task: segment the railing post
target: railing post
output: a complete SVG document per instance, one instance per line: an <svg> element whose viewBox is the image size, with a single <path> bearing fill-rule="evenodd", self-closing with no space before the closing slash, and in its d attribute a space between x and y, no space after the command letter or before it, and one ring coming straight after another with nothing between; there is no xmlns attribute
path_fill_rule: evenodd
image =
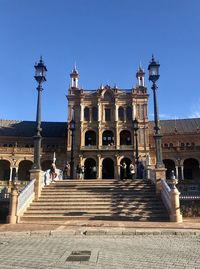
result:
<svg viewBox="0 0 200 269"><path fill-rule="evenodd" d="M161 179L165 179L166 177L166 168L155 168L155 179L156 191L156 195L160 195L161 193Z"/></svg>
<svg viewBox="0 0 200 269"><path fill-rule="evenodd" d="M43 177L42 179L43 173L40 169L33 169L31 170L30 171L30 177L31 181L33 179L35 179L34 189L35 195L35 200L37 201L39 198L41 194L42 187L42 183Z"/></svg>
<svg viewBox="0 0 200 269"><path fill-rule="evenodd" d="M179 200L180 193L176 187L176 185L178 182L178 180L176 179L171 179L170 182L171 191L170 192L170 200L171 204L170 221L173 222L182 222L182 214L180 212L180 198Z"/></svg>
<svg viewBox="0 0 200 269"><path fill-rule="evenodd" d="M12 188L10 199L9 210L8 220L7 218L8 223L12 224L16 224L17 222L17 208L18 196L18 192L15 186L14 186L13 190Z"/></svg>

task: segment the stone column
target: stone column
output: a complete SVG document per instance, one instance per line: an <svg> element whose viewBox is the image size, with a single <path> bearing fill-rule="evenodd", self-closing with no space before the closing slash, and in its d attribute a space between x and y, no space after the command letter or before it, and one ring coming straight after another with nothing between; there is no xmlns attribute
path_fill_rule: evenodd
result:
<svg viewBox="0 0 200 269"><path fill-rule="evenodd" d="M12 181L12 177L13 167L10 167L10 176L9 181L11 182Z"/></svg>
<svg viewBox="0 0 200 269"><path fill-rule="evenodd" d="M42 180L44 180L43 175L43 171L38 169L34 169L30 170L30 180L34 179L36 180L34 186L35 198L36 202L39 198L41 194L42 186Z"/></svg>
<svg viewBox="0 0 200 269"><path fill-rule="evenodd" d="M102 144L102 138L100 125L99 123L98 130L98 139L97 144L98 142L97 147L97 148L101 148Z"/></svg>
<svg viewBox="0 0 200 269"><path fill-rule="evenodd" d="M178 166L175 166L176 174L176 178L179 179Z"/></svg>
<svg viewBox="0 0 200 269"><path fill-rule="evenodd" d="M115 120L117 123L118 119L118 106L119 105L115 104Z"/></svg>
<svg viewBox="0 0 200 269"><path fill-rule="evenodd" d="M166 179L166 168L155 168L155 179L156 191L156 195L160 195L161 191L161 179Z"/></svg>
<svg viewBox="0 0 200 269"><path fill-rule="evenodd" d="M84 106L81 102L80 106L81 106L80 120L82 122L83 122L84 116Z"/></svg>
<svg viewBox="0 0 200 269"><path fill-rule="evenodd" d="M102 121L101 120L101 105L102 104L98 103L98 122Z"/></svg>
<svg viewBox="0 0 200 269"><path fill-rule="evenodd" d="M118 122L116 122L115 131L115 141L116 149L119 149L120 147L120 140L118 126Z"/></svg>
<svg viewBox="0 0 200 269"><path fill-rule="evenodd" d="M17 189L13 188L12 192L11 193L10 201L9 210L9 214L7 219L8 223L12 224L16 224L17 222L17 207L18 197L18 193Z"/></svg>
<svg viewBox="0 0 200 269"><path fill-rule="evenodd" d="M119 155L115 155L116 161L115 176L116 179L120 180L120 165L119 158L120 156Z"/></svg>
<svg viewBox="0 0 200 269"><path fill-rule="evenodd" d="M184 166L181 166L181 179L184 180Z"/></svg>
<svg viewBox="0 0 200 269"><path fill-rule="evenodd" d="M102 172L101 159L101 155L99 154L96 156L98 157L97 170L97 179L102 179Z"/></svg>

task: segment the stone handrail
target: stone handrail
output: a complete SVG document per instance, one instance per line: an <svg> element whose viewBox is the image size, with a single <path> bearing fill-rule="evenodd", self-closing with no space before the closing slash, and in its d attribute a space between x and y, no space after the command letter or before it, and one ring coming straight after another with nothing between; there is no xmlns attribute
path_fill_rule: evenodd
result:
<svg viewBox="0 0 200 269"><path fill-rule="evenodd" d="M175 178L170 180L170 186L167 184L166 180L162 179L161 180L161 197L164 204L169 214L171 223L172 222L182 222L182 216L180 212L180 193L176 187L177 181Z"/></svg>
<svg viewBox="0 0 200 269"><path fill-rule="evenodd" d="M170 213L171 209L171 205L170 194L171 189L170 188L166 181L162 179L161 182L161 197L164 204L169 213Z"/></svg>
<svg viewBox="0 0 200 269"><path fill-rule="evenodd" d="M34 179L29 182L29 183L22 191L18 196L17 205L17 215L18 217L23 214L23 213L27 208L33 200L35 196L34 188L35 180L36 179Z"/></svg>

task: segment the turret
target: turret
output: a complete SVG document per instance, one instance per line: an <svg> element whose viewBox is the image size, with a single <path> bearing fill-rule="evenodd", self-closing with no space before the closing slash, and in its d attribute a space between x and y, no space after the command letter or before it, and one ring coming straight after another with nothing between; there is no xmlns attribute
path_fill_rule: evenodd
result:
<svg viewBox="0 0 200 269"><path fill-rule="evenodd" d="M136 74L136 77L138 81L137 86L145 87L145 83L144 78L145 74L144 70L141 65L141 63L139 67L139 68Z"/></svg>
<svg viewBox="0 0 200 269"><path fill-rule="evenodd" d="M76 65L74 65L74 67L70 75L71 79L71 88L78 88L78 83L79 75L77 69L76 70Z"/></svg>

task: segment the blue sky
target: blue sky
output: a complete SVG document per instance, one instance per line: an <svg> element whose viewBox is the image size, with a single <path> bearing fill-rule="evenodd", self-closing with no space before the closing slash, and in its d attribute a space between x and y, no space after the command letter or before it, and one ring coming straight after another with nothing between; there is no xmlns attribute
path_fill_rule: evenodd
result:
<svg viewBox="0 0 200 269"><path fill-rule="evenodd" d="M42 95L42 120L47 121L67 121L67 102L66 98L69 82L69 74L75 61L80 74L80 85L86 89L96 89L100 83L114 85L115 82L120 88L130 88L136 84L135 74L140 62L146 71L153 52L160 63L160 79L158 83L158 93L159 111L162 119L173 118L183 118L200 116L200 89L199 85L200 69L200 0L194 0L146 0L140 1L130 0L15 0L0 0L0 32L1 36L0 49L0 93L0 119L35 120L36 108L36 83L34 79L34 64L42 55L48 70L47 78ZM149 104L149 117L152 118L153 109L151 87L146 73L146 84L150 93Z"/></svg>

